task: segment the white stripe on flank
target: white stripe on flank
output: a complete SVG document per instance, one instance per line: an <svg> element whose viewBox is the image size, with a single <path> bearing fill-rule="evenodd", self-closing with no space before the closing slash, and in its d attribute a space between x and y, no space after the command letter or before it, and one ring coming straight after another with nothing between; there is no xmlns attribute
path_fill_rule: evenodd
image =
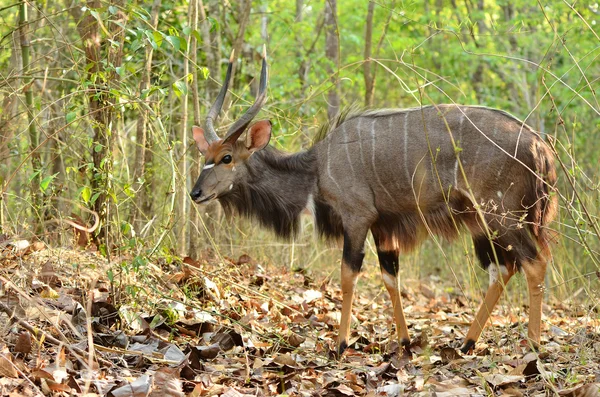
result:
<svg viewBox="0 0 600 397"><path fill-rule="evenodd" d="M340 191L341 192L342 191L339 185L332 175L331 170L331 159L330 152L331 142L331 138L328 139L327 152L327 172L329 177Z"/></svg>
<svg viewBox="0 0 600 397"><path fill-rule="evenodd" d="M389 197L393 200L393 198L382 182L377 172L377 168L375 162L375 149L376 151L375 144L375 123L376 119L373 119L371 125L371 129L372 151L372 162L373 172L374 172L378 182L380 185L384 190Z"/></svg>
<svg viewBox="0 0 600 397"><path fill-rule="evenodd" d="M454 188L457 189L458 187L457 179L458 167L458 159L455 160L454 173Z"/></svg>
<svg viewBox="0 0 600 397"><path fill-rule="evenodd" d="M361 127L361 123L362 119L360 116L358 119L357 126L357 130L359 145L361 161L363 165L364 168L365 164L362 147Z"/></svg>
<svg viewBox="0 0 600 397"><path fill-rule="evenodd" d="M204 170L209 169L214 167L216 165L213 163L209 164L208 164L203 167Z"/></svg>
<svg viewBox="0 0 600 397"><path fill-rule="evenodd" d="M472 166L472 170L471 175L472 179L475 175L475 172L478 167L481 167L478 163L478 158L482 145L479 145L476 150ZM497 132L497 125L494 125L494 128L492 132L492 136L494 139ZM495 142L492 138L491 141L495 143ZM482 130L481 133L483 134Z"/></svg>
<svg viewBox="0 0 600 397"><path fill-rule="evenodd" d="M404 167L407 178L409 185L412 185L412 178L410 173L408 169L408 112L404 112L404 126L403 124L404 131Z"/></svg>
<svg viewBox="0 0 600 397"><path fill-rule="evenodd" d="M351 168L353 176L355 177L356 176L351 157L350 156L348 146L349 146L347 143L343 146L345 146L345 149L350 168ZM342 124L341 126L342 130L342 134L345 138L347 141L349 138L347 135L346 127L345 124Z"/></svg>
<svg viewBox="0 0 600 397"><path fill-rule="evenodd" d="M459 148L462 147L462 134L463 124L465 116L465 114L463 110L459 108L460 114L460 118L458 130L458 138L455 143ZM457 174L458 172L458 156L456 160L456 161L454 169L454 188L458 188ZM456 154L456 156L460 155Z"/></svg>
<svg viewBox="0 0 600 397"><path fill-rule="evenodd" d="M503 170L504 167L506 163L504 162L503 162L500 167L500 168L497 173L496 180L497 180L501 177Z"/></svg>
<svg viewBox="0 0 600 397"><path fill-rule="evenodd" d="M392 125L393 117L389 116L388 119L388 130L390 133L395 130L394 129ZM399 179L400 178L393 178L397 187L398 187L398 191L401 192L403 191L403 187L400 182Z"/></svg>

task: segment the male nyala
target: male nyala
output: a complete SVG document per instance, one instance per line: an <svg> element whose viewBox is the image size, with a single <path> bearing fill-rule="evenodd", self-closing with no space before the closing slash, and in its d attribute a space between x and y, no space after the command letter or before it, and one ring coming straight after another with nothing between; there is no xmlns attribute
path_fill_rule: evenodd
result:
<svg viewBox="0 0 600 397"><path fill-rule="evenodd" d="M548 254L548 225L556 215L557 199L553 192L556 181L553 154L547 145L533 129L509 114L499 110L477 106L437 105L406 109L369 110L346 116L333 124L325 137L306 151L292 154L283 153L269 146L272 125L267 119L249 125L266 101L267 75L266 55L263 53L259 90L255 103L231 126L222 140L217 136L214 125L223 103L231 73L233 55L221 90L206 118L205 128L193 127L193 137L205 160L205 165L191 193L191 198L198 204L218 200L228 212L233 211L256 219L282 237L291 237L298 230L300 214L307 208L312 212L320 234L328 238L343 238L341 281L343 300L338 345L339 355L347 348L354 290L364 257L364 244L368 231L372 233L376 246L383 279L391 298L399 342L408 347L410 341L397 281L399 253L412 250L432 233L451 240L463 229L471 233L477 257L490 274L489 289L467 334L462 350L466 352L473 348L506 284L517 271L522 270L526 276L529 292L528 338L536 346L540 341L543 286Z"/></svg>

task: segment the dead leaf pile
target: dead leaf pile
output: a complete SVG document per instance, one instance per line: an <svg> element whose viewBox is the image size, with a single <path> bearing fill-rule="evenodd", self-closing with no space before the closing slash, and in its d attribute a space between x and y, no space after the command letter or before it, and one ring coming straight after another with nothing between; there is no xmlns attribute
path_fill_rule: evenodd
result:
<svg viewBox="0 0 600 397"><path fill-rule="evenodd" d="M325 396L470 395L525 395L600 396L600 322L598 313L557 303L546 308L544 346L539 354L529 352L521 308L498 308L473 355L464 356L457 351L474 312L466 301L474 298L447 291L440 280L406 281L402 293L413 340L408 354L396 342L390 304L382 286L359 290L353 312L353 331L347 351L340 360L333 355L342 297L337 283L328 279L315 281L308 274L257 261L246 255L236 259L220 258L206 251L199 261L165 256L153 261L136 257L121 256L109 264L95 252L58 250L3 241L0 262L0 395L217 396L267 396L272 395Z"/></svg>

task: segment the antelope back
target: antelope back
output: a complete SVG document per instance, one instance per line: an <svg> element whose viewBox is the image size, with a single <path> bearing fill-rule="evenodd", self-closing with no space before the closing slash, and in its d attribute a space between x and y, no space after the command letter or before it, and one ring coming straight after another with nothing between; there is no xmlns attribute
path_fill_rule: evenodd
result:
<svg viewBox="0 0 600 397"><path fill-rule="evenodd" d="M339 215L350 213L358 215L381 232L383 239L390 235L390 246L410 249L431 232L453 239L458 233L456 222L466 224L474 234L482 234L482 225L475 215L474 205L478 203L489 216L489 221L502 228L518 228L538 200L537 176L539 158L551 158L545 144L532 129L509 114L489 108L451 105L441 105L413 109L371 111L349 117L317 145L319 168L319 188ZM501 214L511 214L502 219Z"/></svg>

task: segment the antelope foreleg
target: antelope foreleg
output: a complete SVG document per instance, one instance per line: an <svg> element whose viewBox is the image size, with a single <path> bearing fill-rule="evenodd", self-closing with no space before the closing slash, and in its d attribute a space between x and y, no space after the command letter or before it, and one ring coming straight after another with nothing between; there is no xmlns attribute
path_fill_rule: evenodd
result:
<svg viewBox="0 0 600 397"><path fill-rule="evenodd" d="M341 355L348 345L348 341L352 312L352 306L355 288L362 265L364 257L364 242L366 235L366 231L359 228L354 229L350 228L353 233L346 232L344 236L344 242L342 264L341 269L342 305L342 310L337 349L338 354Z"/></svg>
<svg viewBox="0 0 600 397"><path fill-rule="evenodd" d="M342 263L341 271L342 303L342 308L337 351L340 356L348 346L348 341L351 321L352 313L352 307L356 283L359 275L359 271L355 269L344 261Z"/></svg>

